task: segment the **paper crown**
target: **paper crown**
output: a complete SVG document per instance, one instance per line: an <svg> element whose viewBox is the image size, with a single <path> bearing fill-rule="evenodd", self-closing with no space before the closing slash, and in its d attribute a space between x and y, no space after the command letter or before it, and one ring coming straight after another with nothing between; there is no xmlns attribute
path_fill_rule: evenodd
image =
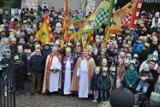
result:
<svg viewBox="0 0 160 107"><path fill-rule="evenodd" d="M66 52L71 52L71 48L69 47L67 47L66 50Z"/></svg>
<svg viewBox="0 0 160 107"><path fill-rule="evenodd" d="M44 46L48 45L46 46L51 46L52 44L50 42L46 42L42 45Z"/></svg>
<svg viewBox="0 0 160 107"><path fill-rule="evenodd" d="M102 67L102 71L107 71L109 69L106 67Z"/></svg>
<svg viewBox="0 0 160 107"><path fill-rule="evenodd" d="M116 68L115 67L111 67L110 70L112 72L116 71Z"/></svg>
<svg viewBox="0 0 160 107"><path fill-rule="evenodd" d="M19 60L19 56L17 55L15 55L14 58L14 60Z"/></svg>
<svg viewBox="0 0 160 107"><path fill-rule="evenodd" d="M114 34L111 35L112 39L113 38L117 36Z"/></svg>
<svg viewBox="0 0 160 107"><path fill-rule="evenodd" d="M139 27L143 27L141 28L145 27L143 23L139 25L141 26Z"/></svg>
<svg viewBox="0 0 160 107"><path fill-rule="evenodd" d="M36 44L35 46L35 50L36 49L41 47L40 44Z"/></svg>
<svg viewBox="0 0 160 107"><path fill-rule="evenodd" d="M154 36L152 37L152 41L158 41L158 38Z"/></svg>
<svg viewBox="0 0 160 107"><path fill-rule="evenodd" d="M57 51L58 49L55 45L52 49L52 50Z"/></svg>
<svg viewBox="0 0 160 107"><path fill-rule="evenodd" d="M150 47L150 44L146 42L144 45L145 46Z"/></svg>

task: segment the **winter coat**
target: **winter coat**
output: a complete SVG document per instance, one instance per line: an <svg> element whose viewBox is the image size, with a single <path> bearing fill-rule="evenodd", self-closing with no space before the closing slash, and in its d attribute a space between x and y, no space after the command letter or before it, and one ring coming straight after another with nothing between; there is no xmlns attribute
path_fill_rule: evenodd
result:
<svg viewBox="0 0 160 107"><path fill-rule="evenodd" d="M105 91L109 91L111 86L111 81L109 76L105 76L104 78L104 76L100 76L98 80L98 88L101 90Z"/></svg>
<svg viewBox="0 0 160 107"><path fill-rule="evenodd" d="M150 46L150 50L149 54L153 54L153 53L156 49L158 52L158 44L156 45L151 44Z"/></svg>
<svg viewBox="0 0 160 107"><path fill-rule="evenodd" d="M139 62L141 63L146 60L149 53L149 49L145 50L142 50L142 51L139 56Z"/></svg>
<svg viewBox="0 0 160 107"><path fill-rule="evenodd" d="M13 55L17 54L18 50L17 45L10 45L11 55L15 56Z"/></svg>
<svg viewBox="0 0 160 107"><path fill-rule="evenodd" d="M29 62L29 66L33 74L34 73L43 73L45 62L44 61L44 57L42 56L38 56L34 55L30 58Z"/></svg>
<svg viewBox="0 0 160 107"><path fill-rule="evenodd" d="M125 74L125 86L128 87L130 86L128 85L132 85L132 88L136 88L136 86L139 76L138 77L138 72L134 70L134 71L130 69L128 69Z"/></svg>
<svg viewBox="0 0 160 107"><path fill-rule="evenodd" d="M48 50L44 49L42 50L42 54L44 58L44 60L46 60L48 55L52 52L52 49L50 47Z"/></svg>
<svg viewBox="0 0 160 107"><path fill-rule="evenodd" d="M98 85L98 80L100 76L95 74L92 76L91 83L91 90L99 90Z"/></svg>
<svg viewBox="0 0 160 107"><path fill-rule="evenodd" d="M135 53L140 54L142 51L143 43L136 43L133 45L133 49Z"/></svg>
<svg viewBox="0 0 160 107"><path fill-rule="evenodd" d="M4 71L8 68L5 68L10 64L11 60L11 58L8 58L4 57L0 62L0 66L1 64Z"/></svg>
<svg viewBox="0 0 160 107"><path fill-rule="evenodd" d="M142 77L146 77L144 76L148 77L148 79L144 81L140 80L139 83L140 84L144 82L146 82L144 83L148 86L150 86L149 81L153 80L153 76L150 71L146 72L147 71L142 70L139 76Z"/></svg>

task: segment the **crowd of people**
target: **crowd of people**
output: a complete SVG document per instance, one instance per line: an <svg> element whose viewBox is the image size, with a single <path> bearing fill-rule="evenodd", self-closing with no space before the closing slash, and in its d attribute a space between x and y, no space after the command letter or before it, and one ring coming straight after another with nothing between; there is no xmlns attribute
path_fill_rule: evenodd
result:
<svg viewBox="0 0 160 107"><path fill-rule="evenodd" d="M142 94L143 99L158 107L160 102L151 101L150 97L152 92L160 93L160 43L160 12L151 12L141 11L136 28L129 28L123 25L117 33L112 35L105 46L102 45L105 32L105 26L94 32L94 43L88 45L84 50L80 41L75 40L66 42L64 48L60 48L60 46L62 35L63 13L64 15L63 9L56 9L53 7L48 10L48 6L45 2L42 6L38 6L37 10L35 9L30 9L26 7L22 8L20 14L17 10L12 17L8 10L0 10L0 44L1 56L0 54L1 65L7 65L12 62L15 66L16 91L17 95L24 94L24 83L31 78L31 95L34 95L36 91L38 94L45 93L49 95L55 92L58 92L63 95L78 94L78 98L88 98L89 94L93 94L94 98L93 102L96 103L98 99L105 101L109 99L110 94L115 88L124 87L130 90L135 94ZM34 38L37 32L40 28L46 15L49 15L50 25L52 30L53 40L52 42L46 42L45 44L41 44L38 40ZM78 15L78 10L72 11L70 9L69 16L70 19L75 19L73 18ZM75 30L71 26L70 31Z"/></svg>

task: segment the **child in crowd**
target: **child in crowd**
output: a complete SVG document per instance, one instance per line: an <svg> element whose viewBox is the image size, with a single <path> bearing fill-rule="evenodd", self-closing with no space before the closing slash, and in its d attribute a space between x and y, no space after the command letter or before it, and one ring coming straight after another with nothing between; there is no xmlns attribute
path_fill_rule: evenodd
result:
<svg viewBox="0 0 160 107"><path fill-rule="evenodd" d="M135 66L136 66L134 60L131 60L130 63L129 69L126 71L125 76L125 87L129 89L134 93L135 91L135 89L137 85L138 78L138 74L137 70Z"/></svg>
<svg viewBox="0 0 160 107"><path fill-rule="evenodd" d="M111 86L111 81L108 73L107 72L107 68L103 68L102 70L102 74L99 78L98 81L98 86L100 90L100 95L101 101L105 101L108 100L110 88Z"/></svg>
<svg viewBox="0 0 160 107"><path fill-rule="evenodd" d="M146 94L148 89L150 85L148 82L148 80L152 80L153 78L153 77L149 69L149 65L147 63L146 65L145 63L144 68L141 72L139 76L141 77L139 77L140 79L140 80L136 89L137 92L140 92L142 88L142 94Z"/></svg>
<svg viewBox="0 0 160 107"><path fill-rule="evenodd" d="M97 83L98 79L100 75L100 67L97 66L94 73L92 77L91 84L91 90L93 90L94 98L93 102L96 103L97 103L97 101L99 94L99 89Z"/></svg>

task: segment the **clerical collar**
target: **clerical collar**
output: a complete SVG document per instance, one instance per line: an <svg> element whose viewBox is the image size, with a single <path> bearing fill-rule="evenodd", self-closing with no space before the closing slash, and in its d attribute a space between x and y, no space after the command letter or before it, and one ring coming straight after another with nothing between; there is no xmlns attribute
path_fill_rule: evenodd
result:
<svg viewBox="0 0 160 107"><path fill-rule="evenodd" d="M86 61L87 60L89 56L88 55L86 59L83 55L83 57Z"/></svg>

